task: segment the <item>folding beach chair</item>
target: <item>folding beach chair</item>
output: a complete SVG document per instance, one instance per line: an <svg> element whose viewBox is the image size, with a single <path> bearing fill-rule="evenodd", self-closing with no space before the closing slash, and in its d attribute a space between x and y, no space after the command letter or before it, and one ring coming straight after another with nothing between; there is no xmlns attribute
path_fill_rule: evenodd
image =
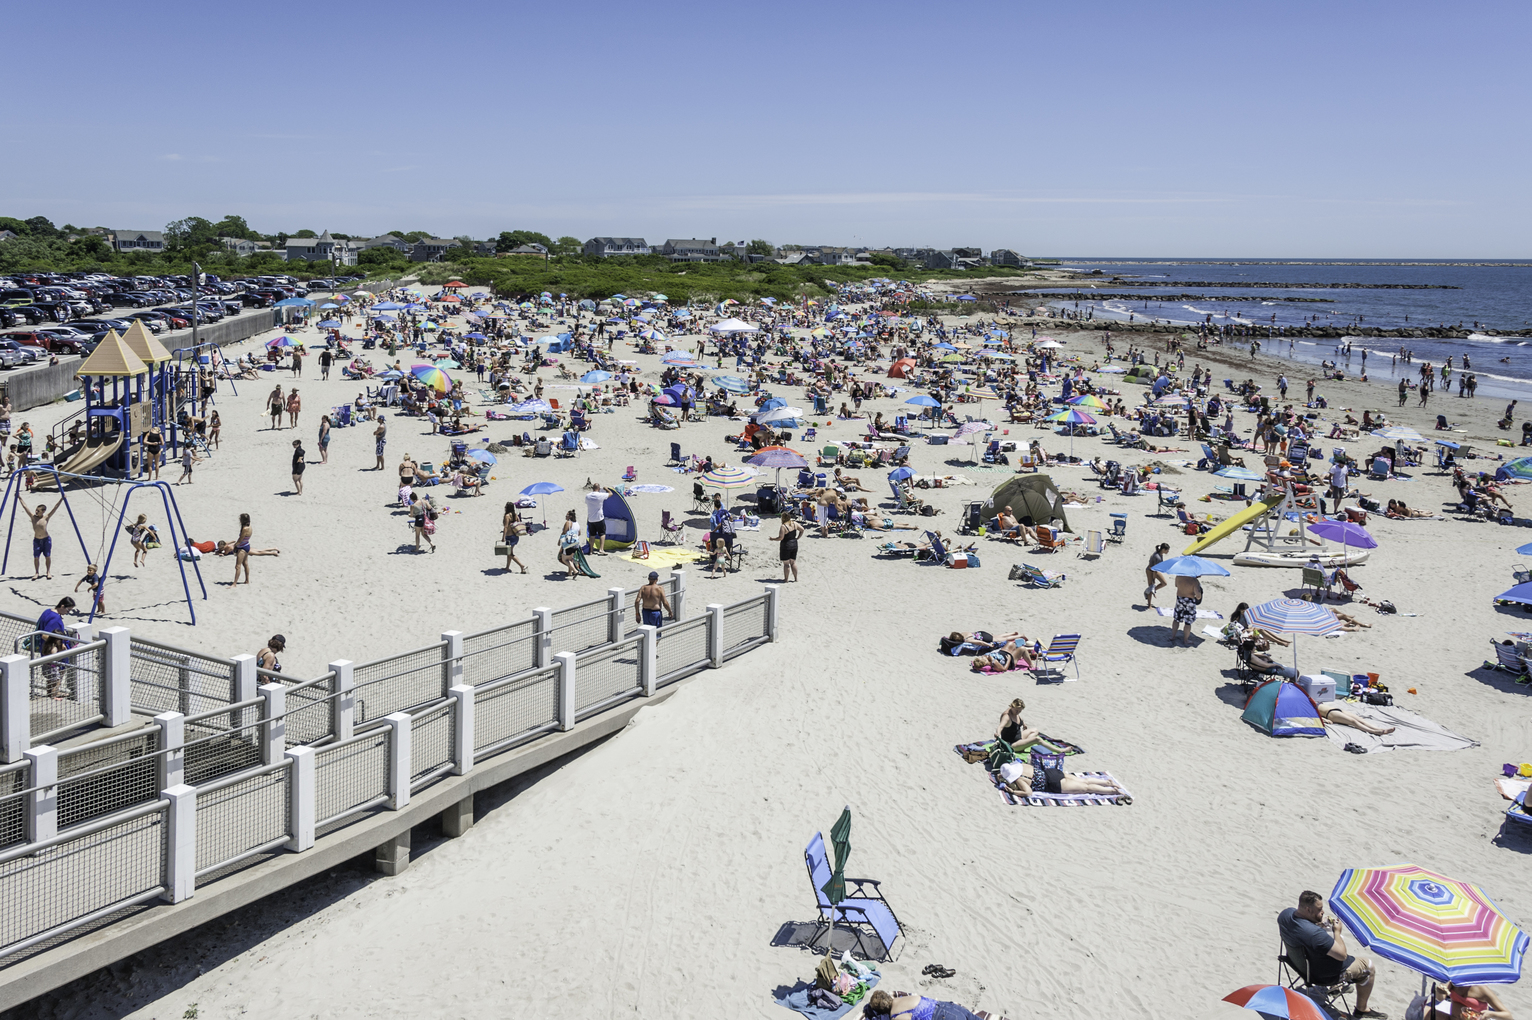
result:
<svg viewBox="0 0 1532 1020"><path fill-rule="evenodd" d="M817 460L820 466L828 464L833 465L839 463L840 449L838 445L834 444L830 444L823 448Z"/></svg>
<svg viewBox="0 0 1532 1020"><path fill-rule="evenodd" d="M663 510L662 515L661 526L662 532L666 537L666 541L670 544L675 544L677 535L683 530L683 526L674 520L670 510Z"/></svg>
<svg viewBox="0 0 1532 1020"><path fill-rule="evenodd" d="M1353 988L1353 983L1343 977L1338 985L1324 986L1311 984L1308 977L1307 958L1302 948L1290 946L1282 939L1279 931L1279 968L1278 985L1291 989L1314 1001L1324 1016L1351 1016L1351 1008L1346 998Z"/></svg>
<svg viewBox="0 0 1532 1020"><path fill-rule="evenodd" d="M1094 558L1103 555L1105 542L1102 532L1090 529L1087 533L1085 545L1079 556Z"/></svg>
<svg viewBox="0 0 1532 1020"><path fill-rule="evenodd" d="M1045 571L1030 564L1022 565L1022 579L1031 587L1048 589L1060 586L1067 578L1067 574Z"/></svg>
<svg viewBox="0 0 1532 1020"><path fill-rule="evenodd" d="M636 480L636 467L629 465L622 477L622 481L629 482Z"/></svg>
<svg viewBox="0 0 1532 1020"><path fill-rule="evenodd" d="M918 552L916 558L918 562L928 560L939 564L944 564L948 556L948 551L940 537L933 531L926 531L926 536L929 546L929 550Z"/></svg>
<svg viewBox="0 0 1532 1020"><path fill-rule="evenodd" d="M1127 521L1127 513L1111 513L1112 525L1110 532L1106 536L1108 540L1120 543L1124 541Z"/></svg>
<svg viewBox="0 0 1532 1020"><path fill-rule="evenodd" d="M1317 603L1323 601L1325 596L1329 593L1330 584L1323 570L1316 568L1304 567L1302 571L1302 586L1301 597L1308 598L1308 589L1313 588L1313 601Z"/></svg>
<svg viewBox="0 0 1532 1020"><path fill-rule="evenodd" d="M1076 649L1081 637L1079 634L1061 634L1053 637L1047 649L1033 661L1040 661L1044 664L1038 671L1040 680L1055 677L1061 682L1065 679L1062 669L1053 665L1068 663L1074 666L1077 681L1079 677Z"/></svg>
<svg viewBox="0 0 1532 1020"><path fill-rule="evenodd" d="M849 897L833 904L823 891L833 878L822 834L817 832L805 850L805 861L819 913L818 924L821 930L808 944L811 950L823 933L833 939L833 928L838 924L850 925L857 936L859 949L865 954L863 938L865 928L871 928L881 945L884 960L892 960L892 945L903 933L902 926L881 892L880 882L869 879L844 878Z"/></svg>
<svg viewBox="0 0 1532 1020"><path fill-rule="evenodd" d="M1496 670L1509 672L1517 676L1519 684L1528 678L1528 668L1523 656L1519 653L1514 645L1504 644L1492 640L1491 644L1495 651L1496 657L1496 663L1485 663Z"/></svg>
<svg viewBox="0 0 1532 1020"><path fill-rule="evenodd" d="M670 463L684 464L685 462L679 443L672 442L670 445Z"/></svg>
<svg viewBox="0 0 1532 1020"><path fill-rule="evenodd" d="M1162 516L1161 512L1168 506L1173 514L1176 509L1176 505L1180 500L1181 496L1180 492L1169 489L1161 482L1157 490L1157 505L1156 516Z"/></svg>
<svg viewBox="0 0 1532 1020"><path fill-rule="evenodd" d="M1036 530L1039 551L1045 551L1050 552L1059 550L1064 548L1066 544L1061 532L1057 529L1046 525L1039 525Z"/></svg>
<svg viewBox="0 0 1532 1020"><path fill-rule="evenodd" d="M572 430L564 431L557 450L557 455L561 457L576 457L580 451L580 442L578 433Z"/></svg>

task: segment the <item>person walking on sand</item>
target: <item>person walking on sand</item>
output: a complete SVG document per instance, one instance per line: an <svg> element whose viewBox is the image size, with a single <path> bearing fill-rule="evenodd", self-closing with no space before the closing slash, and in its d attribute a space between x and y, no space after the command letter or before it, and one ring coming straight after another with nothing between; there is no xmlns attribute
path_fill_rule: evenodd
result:
<svg viewBox="0 0 1532 1020"><path fill-rule="evenodd" d="M1153 608L1153 597L1159 589L1165 587L1168 583L1164 575L1155 570L1156 566L1165 559L1171 547L1168 543L1161 543L1156 548L1150 559L1146 569L1147 586L1144 592L1147 607Z"/></svg>
<svg viewBox="0 0 1532 1020"><path fill-rule="evenodd" d="M278 431L281 427L281 420L285 407L285 400L282 386L278 382L268 398L269 412L272 420L271 429Z"/></svg>
<svg viewBox="0 0 1532 1020"><path fill-rule="evenodd" d="M291 369L294 377L301 377L303 354L302 347L295 348L292 354L292 362Z"/></svg>
<svg viewBox="0 0 1532 1020"><path fill-rule="evenodd" d="M374 432L376 461L375 470L385 470L384 455L386 444L387 428L384 415L380 413L378 417L378 422Z"/></svg>
<svg viewBox="0 0 1532 1020"><path fill-rule="evenodd" d="M783 512L779 518L779 533L770 540L779 543L779 559L782 565L784 583L789 580L789 572L793 582L797 582L796 558L798 551L798 540L804 530L792 514Z"/></svg>
<svg viewBox="0 0 1532 1020"><path fill-rule="evenodd" d="M246 584L250 584L249 557L251 553L251 539L253 532L250 515L242 512L239 516L240 531L234 545L235 567L233 585L238 585L242 567Z"/></svg>
<svg viewBox="0 0 1532 1020"><path fill-rule="evenodd" d="M183 444L181 461L182 467L182 474L175 484L191 483L194 465L199 458L190 444Z"/></svg>
<svg viewBox="0 0 1532 1020"><path fill-rule="evenodd" d="M301 440L296 439L292 442L293 450L291 462L291 475L296 495L303 495L303 475L306 465L305 452L301 445Z"/></svg>
<svg viewBox="0 0 1532 1020"><path fill-rule="evenodd" d="M210 448L214 449L219 448L221 427L221 420L218 410L213 410L210 415L207 426L208 432L207 438Z"/></svg>
<svg viewBox="0 0 1532 1020"><path fill-rule="evenodd" d="M657 630L662 627L666 616L674 620L674 612L663 588L658 582L659 576L658 571L651 571L648 575L647 583L640 588L635 598L635 608L636 622L641 625L653 626Z"/></svg>
<svg viewBox="0 0 1532 1020"><path fill-rule="evenodd" d="M321 421L318 436L318 445L321 452L321 465L328 463L328 448L332 425L330 415L323 415Z"/></svg>
<svg viewBox="0 0 1532 1020"><path fill-rule="evenodd" d="M1177 575L1175 579L1176 597L1170 643L1175 645L1178 630L1184 627L1183 645L1189 647L1192 629L1197 616L1197 607L1202 602L1203 590L1199 580L1195 577Z"/></svg>
<svg viewBox="0 0 1532 1020"><path fill-rule="evenodd" d="M502 542L506 550L505 570L509 574L512 562L519 566L522 574L528 573L526 566L515 554L515 548L522 533L522 526L519 519L514 502L506 501L505 506L502 527Z"/></svg>
<svg viewBox="0 0 1532 1020"><path fill-rule="evenodd" d="M321 379L328 381L333 358L327 346L319 355L319 364L321 371Z"/></svg>
<svg viewBox="0 0 1532 1020"><path fill-rule="evenodd" d="M52 539L48 531L48 524L52 517L63 504L62 494L59 502L55 504L51 511L46 508L45 503L40 501L36 507L30 508L18 497L22 510L30 518L34 532L32 547L34 560L34 581L38 579L40 561L45 561L47 579L51 579L51 561Z"/></svg>
<svg viewBox="0 0 1532 1020"><path fill-rule="evenodd" d="M301 401L297 389L293 388L290 392L286 403L286 407L289 415L291 428L296 428L298 424L299 413L301 409Z"/></svg>
<svg viewBox="0 0 1532 1020"><path fill-rule="evenodd" d="M409 514L415 536L415 550L419 553L421 539L424 538L434 554L436 550L432 536L435 530L434 521L435 512L427 500L416 493L411 493Z"/></svg>

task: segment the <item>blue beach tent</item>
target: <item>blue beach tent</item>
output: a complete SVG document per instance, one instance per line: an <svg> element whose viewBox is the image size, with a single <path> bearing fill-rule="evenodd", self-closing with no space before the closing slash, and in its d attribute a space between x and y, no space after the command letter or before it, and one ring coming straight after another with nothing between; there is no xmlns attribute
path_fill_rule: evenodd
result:
<svg viewBox="0 0 1532 1020"><path fill-rule="evenodd" d="M1262 684L1250 695L1242 717L1244 721L1274 737L1303 736L1323 737L1326 733L1316 705L1302 688L1287 680L1269 680Z"/></svg>

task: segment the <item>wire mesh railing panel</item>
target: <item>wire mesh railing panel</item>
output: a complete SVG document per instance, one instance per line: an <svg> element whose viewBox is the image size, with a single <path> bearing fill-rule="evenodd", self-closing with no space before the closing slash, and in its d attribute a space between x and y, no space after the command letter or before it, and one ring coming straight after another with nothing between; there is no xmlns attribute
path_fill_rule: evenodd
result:
<svg viewBox="0 0 1532 1020"><path fill-rule="evenodd" d="M285 717L286 747L292 747L317 743L333 736L332 717L332 707L334 698L328 677L312 683L289 688L285 693Z"/></svg>
<svg viewBox="0 0 1532 1020"><path fill-rule="evenodd" d="M0 926L0 955L22 942L45 934L96 911L163 888L165 865L163 810L156 810L28 855L19 856L0 865Z"/></svg>
<svg viewBox="0 0 1532 1020"><path fill-rule="evenodd" d="M0 612L0 647L6 655L17 654L16 645L17 639L34 632L38 629L35 620L9 613Z"/></svg>
<svg viewBox="0 0 1532 1020"><path fill-rule="evenodd" d="M452 763L454 750L454 725L456 700L430 710L413 719L411 730L411 781L412 785Z"/></svg>
<svg viewBox="0 0 1532 1020"><path fill-rule="evenodd" d="M438 643L385 659L357 665L352 672L355 691L355 723L359 724L430 703L445 697L445 668L443 660L444 643Z"/></svg>
<svg viewBox="0 0 1532 1020"><path fill-rule="evenodd" d="M18 792L28 787L31 772L30 763L25 761L0 768L0 849L25 841L27 821L27 795Z"/></svg>
<svg viewBox="0 0 1532 1020"><path fill-rule="evenodd" d="M392 730L387 728L354 740L317 750L315 756L316 822L324 823L388 794L389 744Z"/></svg>
<svg viewBox="0 0 1532 1020"><path fill-rule="evenodd" d="M520 736L556 724L558 720L559 668L550 667L481 692L476 691L474 707L474 752L479 753Z"/></svg>
<svg viewBox="0 0 1532 1020"><path fill-rule="evenodd" d="M240 780L212 791L198 791L196 809L196 870L198 874L213 870L289 834L289 768L285 766Z"/></svg>
<svg viewBox="0 0 1532 1020"><path fill-rule="evenodd" d="M232 661L199 654L133 638L130 642L130 702L135 709L151 714L173 711L188 715L203 713L235 701L233 686L234 668Z"/></svg>
<svg viewBox="0 0 1532 1020"><path fill-rule="evenodd" d="M101 717L101 705L104 662L103 648L98 644L89 644L66 656L46 656L32 663L30 669L30 733L35 737L85 725Z"/></svg>
<svg viewBox="0 0 1532 1020"><path fill-rule="evenodd" d="M657 686L672 682L708 665L711 661L709 647L711 615L703 615L680 623L669 624L659 629L656 647L656 664Z"/></svg>
<svg viewBox="0 0 1532 1020"><path fill-rule="evenodd" d="M608 643L610 632L610 602L603 599L596 602L557 611L552 614L552 650L577 652Z"/></svg>
<svg viewBox="0 0 1532 1020"><path fill-rule="evenodd" d="M485 633L465 636L463 643L462 668L462 682L471 686L477 686L531 669L536 668L539 640L534 621L529 620Z"/></svg>
<svg viewBox="0 0 1532 1020"><path fill-rule="evenodd" d="M61 830L159 798L159 732L157 728L147 728L129 741L112 741L98 748L88 746L61 752L58 759L57 826Z"/></svg>
<svg viewBox="0 0 1532 1020"><path fill-rule="evenodd" d="M184 783L195 786L206 785L219 779L261 765L261 724L255 723L239 729L225 730L187 727L184 736Z"/></svg>
<svg viewBox="0 0 1532 1020"><path fill-rule="evenodd" d="M768 633L767 620L767 600L764 595L725 607L723 614L723 649L726 657L739 653L765 638Z"/></svg>
<svg viewBox="0 0 1532 1020"><path fill-rule="evenodd" d="M575 672L575 690L577 718L593 707L621 695L639 693L642 688L637 641L632 641L590 651L577 657Z"/></svg>

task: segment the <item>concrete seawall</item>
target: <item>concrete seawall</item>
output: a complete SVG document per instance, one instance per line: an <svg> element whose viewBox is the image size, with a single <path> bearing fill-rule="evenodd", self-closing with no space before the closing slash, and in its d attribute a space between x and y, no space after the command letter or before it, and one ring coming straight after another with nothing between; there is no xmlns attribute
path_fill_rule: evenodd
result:
<svg viewBox="0 0 1532 1020"><path fill-rule="evenodd" d="M15 411L19 412L58 400L77 387L75 379L81 359L69 356L56 365L43 364L14 370L0 378L0 393L8 397ZM270 309L250 309L235 317L198 328L198 341L222 346L244 340L275 327L281 321L281 312ZM192 330L185 329L159 335L158 340L170 352L191 345Z"/></svg>

